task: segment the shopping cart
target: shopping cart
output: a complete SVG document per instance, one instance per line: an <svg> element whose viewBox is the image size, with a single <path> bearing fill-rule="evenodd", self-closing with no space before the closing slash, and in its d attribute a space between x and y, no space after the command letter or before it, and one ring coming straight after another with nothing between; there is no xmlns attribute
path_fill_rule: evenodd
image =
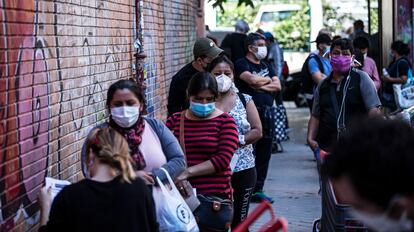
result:
<svg viewBox="0 0 414 232"><path fill-rule="evenodd" d="M278 218L276 216L271 204L270 203L266 201L262 201L248 216L244 221L235 228L232 232L244 232L248 230L251 225L255 222L267 211L269 212L271 217L269 221L262 225L258 231L259 232L274 232L278 231L287 232L288 230L288 224L286 219L282 217Z"/></svg>

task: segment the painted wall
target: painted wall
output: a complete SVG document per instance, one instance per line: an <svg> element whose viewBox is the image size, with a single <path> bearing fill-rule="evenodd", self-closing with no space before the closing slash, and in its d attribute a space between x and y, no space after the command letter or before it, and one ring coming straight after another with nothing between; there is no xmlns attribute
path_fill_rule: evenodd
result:
<svg viewBox="0 0 414 232"><path fill-rule="evenodd" d="M79 151L88 132L94 125L106 119L105 103L106 91L111 83L119 79L130 77L135 51L133 47L135 20L135 0L0 0L0 231L23 231L34 230L38 219L37 194L44 181L44 176L52 176L74 182L82 178ZM195 39L195 21L197 4L193 0L165 1L144 1L144 45L148 56L146 63L147 98L150 115L165 119L166 103L169 83L172 75L192 58L192 45Z"/></svg>
<svg viewBox="0 0 414 232"><path fill-rule="evenodd" d="M186 64L193 60L193 55L192 51L194 42L197 36L196 27L197 29L196 19L203 16L198 15L199 5L199 0L182 0L166 1L150 0L144 2L144 44L147 55L146 64L147 99L149 115L162 119L166 119L167 113L167 100L170 82L173 75Z"/></svg>

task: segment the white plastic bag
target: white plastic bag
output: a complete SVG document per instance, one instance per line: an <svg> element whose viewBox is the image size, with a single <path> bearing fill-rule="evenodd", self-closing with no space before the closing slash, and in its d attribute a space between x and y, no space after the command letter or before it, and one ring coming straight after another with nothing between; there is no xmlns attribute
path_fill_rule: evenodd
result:
<svg viewBox="0 0 414 232"><path fill-rule="evenodd" d="M193 214L178 191L169 174L165 169L161 168L165 173L169 182L171 189L160 181L158 177L156 179L159 187L153 187L153 193L156 209L157 218L160 228L161 232L173 231L182 232L199 232L197 224Z"/></svg>
<svg viewBox="0 0 414 232"><path fill-rule="evenodd" d="M412 83L411 84L411 80L406 81L410 83L404 85L398 84L393 84L393 87L395 99L397 106L401 109L407 109L413 106L414 106L414 83Z"/></svg>

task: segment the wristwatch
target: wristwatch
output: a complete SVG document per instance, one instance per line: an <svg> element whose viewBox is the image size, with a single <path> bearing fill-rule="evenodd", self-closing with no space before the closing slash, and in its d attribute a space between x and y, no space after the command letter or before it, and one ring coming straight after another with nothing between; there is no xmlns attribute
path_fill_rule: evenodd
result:
<svg viewBox="0 0 414 232"><path fill-rule="evenodd" d="M245 141L245 137L246 136L242 135L237 136L239 137L239 144L243 146L247 143Z"/></svg>

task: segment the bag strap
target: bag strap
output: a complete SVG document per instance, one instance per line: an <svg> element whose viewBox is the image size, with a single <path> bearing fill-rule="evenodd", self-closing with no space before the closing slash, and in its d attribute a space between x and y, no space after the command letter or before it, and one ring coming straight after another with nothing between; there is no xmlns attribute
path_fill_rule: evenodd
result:
<svg viewBox="0 0 414 232"><path fill-rule="evenodd" d="M245 98L243 94L239 92L237 94L243 105L246 110L246 107L247 103Z"/></svg>
<svg viewBox="0 0 414 232"><path fill-rule="evenodd" d="M179 137L179 142L182 149L184 153L184 156L186 156L185 142L184 137L184 122L186 110L185 110L181 112L180 119Z"/></svg>

